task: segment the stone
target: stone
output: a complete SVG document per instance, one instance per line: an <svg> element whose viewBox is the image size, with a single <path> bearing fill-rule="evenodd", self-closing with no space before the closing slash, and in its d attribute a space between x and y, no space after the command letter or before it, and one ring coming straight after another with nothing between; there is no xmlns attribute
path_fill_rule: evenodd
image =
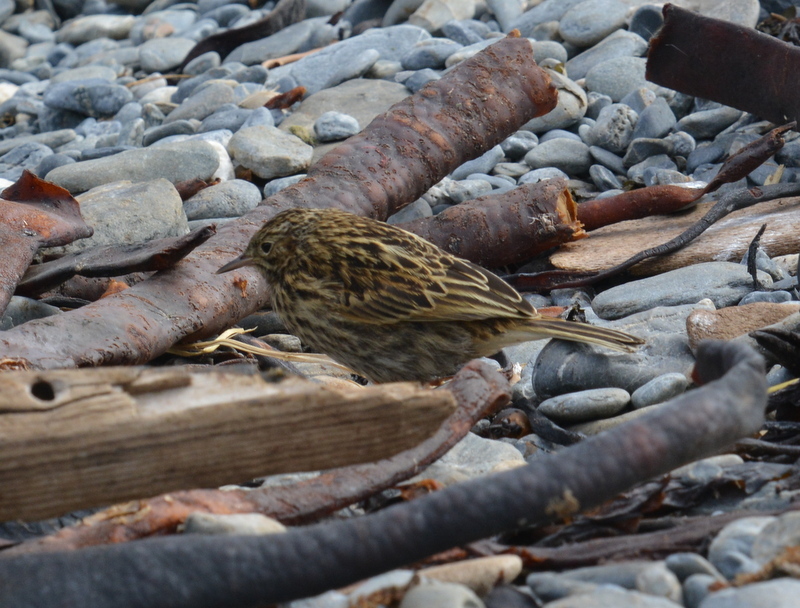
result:
<svg viewBox="0 0 800 608"><path fill-rule="evenodd" d="M570 127L580 120L585 114L588 104L586 94L583 89L574 82L555 71L548 70L548 74L557 90L558 98L556 107L548 113L527 122L521 129L535 133L545 132L553 129Z"/></svg>
<svg viewBox="0 0 800 608"><path fill-rule="evenodd" d="M587 173L592 163L589 147L581 141L575 141L562 138L541 143L525 155L525 162L534 169L553 167L559 169L568 175L573 176L583 175Z"/></svg>
<svg viewBox="0 0 800 608"><path fill-rule="evenodd" d="M503 159L504 153L501 146L497 145L484 153L479 157L466 162L452 172L450 178L454 180L461 180L467 178L470 174L478 172L483 173L489 173L494 167L499 162Z"/></svg>
<svg viewBox="0 0 800 608"><path fill-rule="evenodd" d="M587 130L585 137L586 143L591 146L598 146L615 153L624 152L633 137L633 133L638 121L638 115L627 105L616 103L602 109L595 124Z"/></svg>
<svg viewBox="0 0 800 608"><path fill-rule="evenodd" d="M353 117L347 114L333 111L329 111L321 115L314 124L314 131L319 141L324 142L337 141L345 139L359 132L360 128L358 121Z"/></svg>
<svg viewBox="0 0 800 608"><path fill-rule="evenodd" d="M323 49L296 62L270 70L268 86L286 76L291 76L298 85L306 87L309 95L341 83L363 73L379 59L398 61L419 41L430 38L430 34L421 28L410 25L398 25L377 30L373 29ZM359 63L364 52L370 52L369 61ZM349 69L341 72L331 69L332 65Z"/></svg>
<svg viewBox="0 0 800 608"><path fill-rule="evenodd" d="M162 178L153 178L152 180L133 183L126 180L106 183L76 197L81 207L81 213L86 223L94 228L93 236L75 241L65 246L44 249L45 255L55 255L59 256L78 253L97 246L134 244L154 239L183 235L189 231L180 196L172 183Z"/></svg>
<svg viewBox="0 0 800 608"><path fill-rule="evenodd" d="M424 0L417 10L409 16L408 23L421 28L429 32L434 32L441 29L444 24L452 20L458 20L471 19L475 13L475 0Z"/></svg>
<svg viewBox="0 0 800 608"><path fill-rule="evenodd" d="M559 32L563 39L577 47L591 47L598 43L614 32L620 29L625 23L629 6L620 0L586 0L569 9L560 20Z"/></svg>
<svg viewBox="0 0 800 608"><path fill-rule="evenodd" d="M607 60L592 67L586 74L586 87L588 91L592 91L608 95L614 101L619 101L630 92L647 85L645 74L646 60L641 57L624 56Z"/></svg>
<svg viewBox="0 0 800 608"><path fill-rule="evenodd" d="M738 306L730 306L711 311L698 310L687 317L687 329L690 346L693 350L702 339L730 340L737 337L778 322L796 312L800 311L800 303L792 303L780 304L764 302L759 302Z"/></svg>
<svg viewBox="0 0 800 608"><path fill-rule="evenodd" d="M646 4L636 9L630 21L628 29L629 31L642 37L645 41L649 41L650 39L663 24L664 20L660 6Z"/></svg>
<svg viewBox="0 0 800 608"><path fill-rule="evenodd" d="M430 38L432 39L422 40L414 45L401 59L401 64L404 70L418 70L427 68L436 69L442 69L445 65L445 61L454 53L463 48L460 44L445 38Z"/></svg>
<svg viewBox="0 0 800 608"><path fill-rule="evenodd" d="M228 145L228 151L232 159L237 164L252 171L261 178L268 179L285 176L304 171L310 166L313 148L298 138L275 127L263 126L256 126L241 129L231 139Z"/></svg>
<svg viewBox="0 0 800 608"><path fill-rule="evenodd" d="M210 81L202 89L198 87L192 95L186 99L176 108L165 117L164 124L168 124L175 121L190 119L204 120L222 106L234 102L233 89L224 81Z"/></svg>
<svg viewBox="0 0 800 608"><path fill-rule="evenodd" d="M640 387L631 395L631 403L634 408L638 409L659 403L665 402L683 393L688 387L689 383L685 375L673 372L656 377Z"/></svg>
<svg viewBox="0 0 800 608"><path fill-rule="evenodd" d="M522 14L508 25L510 29L505 31L512 29L519 29L523 37L531 37L536 26L547 22L559 21L569 9L583 1L584 0L545 0Z"/></svg>
<svg viewBox="0 0 800 608"><path fill-rule="evenodd" d="M204 189L185 201L183 206L187 219L191 220L230 217L238 217L255 208L262 200L261 192L257 186L248 181L236 179L219 183Z"/></svg>
<svg viewBox="0 0 800 608"><path fill-rule="evenodd" d="M787 578L779 578L771 581L753 583L737 588L722 589L711 594L702 602L701 608L793 608L797 603L797 598L800 593L800 581Z"/></svg>
<svg viewBox="0 0 800 608"><path fill-rule="evenodd" d="M183 528L184 534L195 534L258 535L273 534L285 532L286 528L278 521L258 513L245 513L225 514L207 513L196 511L191 513L186 517Z"/></svg>
<svg viewBox="0 0 800 608"><path fill-rule="evenodd" d="M174 183L194 179L209 180L218 169L220 162L216 148L207 142L197 141L188 141L161 145L156 148L148 148L127 151L113 156L61 166L54 169L47 175L47 179L75 194L112 182L127 179L134 182L155 180L162 177Z"/></svg>
<svg viewBox="0 0 800 608"><path fill-rule="evenodd" d="M129 15L90 15L76 18L65 24L58 31L55 38L59 42L65 42L76 46L100 38L108 38L114 40L121 40L128 37L132 28L136 22L136 17Z"/></svg>
<svg viewBox="0 0 800 608"><path fill-rule="evenodd" d="M422 583L410 588L399 604L399 608L430 608L434 606L441 608L484 608L484 604L472 590L462 585L450 583L438 583L428 584Z"/></svg>
<svg viewBox="0 0 800 608"><path fill-rule="evenodd" d="M624 30L618 30L596 45L580 53L567 61L566 66L568 76L573 80L577 80L586 76L590 69L608 60L623 57L641 57L647 49L647 43L640 35Z"/></svg>
<svg viewBox="0 0 800 608"><path fill-rule="evenodd" d="M622 388L631 393L654 378L667 373L676 372L689 376L696 360L689 349L686 333L686 317L697 308L708 308L712 306L709 301L696 304L677 306L659 306L626 317L606 326L625 331L645 340L645 345L631 353L616 352L600 347L554 340L550 340L540 353L535 363L532 375L533 390L540 400L556 395L595 388L613 387ZM604 292L597 296L593 302L593 307L597 308L597 300ZM626 414L612 420L625 418Z"/></svg>
<svg viewBox="0 0 800 608"><path fill-rule="evenodd" d="M695 112L680 119L675 126L676 130L688 132L694 139L712 139L724 129L736 122L742 115L742 111L734 108L726 107L721 107L713 109Z"/></svg>
<svg viewBox="0 0 800 608"><path fill-rule="evenodd" d="M671 109L665 99L661 97L656 97L656 99L639 113L639 117L633 133L633 139L642 138L660 138L666 136L675 125L677 121Z"/></svg>
<svg viewBox="0 0 800 608"><path fill-rule="evenodd" d="M99 117L109 117L114 115L127 103L133 99L133 95L127 88L99 78L92 78L84 80L71 80L53 85L46 89L43 100L46 105L52 108L76 112L86 116Z"/></svg>
<svg viewBox="0 0 800 608"><path fill-rule="evenodd" d="M547 399L538 406L537 410L549 418L561 424L568 424L603 418L611 417L621 412L630 402L631 396L627 391L617 388L597 388L578 392L564 394Z"/></svg>
<svg viewBox="0 0 800 608"><path fill-rule="evenodd" d="M446 486L486 474L525 465L525 461L522 455L516 448L509 444L481 438L476 435L469 433L441 458L428 467L419 475L411 479L434 479Z"/></svg>
<svg viewBox="0 0 800 608"><path fill-rule="evenodd" d="M776 517L766 516L753 516L738 519L726 525L716 536L712 541L708 550L708 559L726 579L731 580L738 574L758 571L760 565L751 556L753 544L758 535L770 524L775 521Z"/></svg>

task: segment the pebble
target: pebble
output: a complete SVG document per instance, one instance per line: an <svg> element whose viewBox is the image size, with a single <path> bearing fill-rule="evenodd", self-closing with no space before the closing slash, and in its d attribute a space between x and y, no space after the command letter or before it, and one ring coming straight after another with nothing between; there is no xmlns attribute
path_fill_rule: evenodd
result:
<svg viewBox="0 0 800 608"><path fill-rule="evenodd" d="M387 223L392 224L401 224L418 219L432 216L433 214L430 204L422 198L421 198L404 207L398 212L387 218Z"/></svg>
<svg viewBox="0 0 800 608"><path fill-rule="evenodd" d="M711 594L702 602L701 608L793 608L797 603L797 598L800 593L800 581L787 578L780 578L775 580L749 584L743 587L724 589Z"/></svg>
<svg viewBox="0 0 800 608"><path fill-rule="evenodd" d="M645 162L654 157L659 157L661 158L670 156L673 151L671 143L665 139L647 138L642 137L632 140L628 146L623 159L624 166L630 168L641 163ZM647 165L642 169L642 173L647 166Z"/></svg>
<svg viewBox="0 0 800 608"><path fill-rule="evenodd" d="M470 174L477 173L489 173L504 156L504 152L501 146L497 145L492 148L477 158L466 162L452 172L450 178L454 180L459 180L467 178Z"/></svg>
<svg viewBox="0 0 800 608"><path fill-rule="evenodd" d="M158 147L127 151L113 156L65 165L53 169L47 176L48 180L67 189L73 194L83 192L95 187L123 179L134 181L148 181L165 178L174 183L194 179L210 180L219 166L219 157L215 148L207 142L188 141L166 144Z"/></svg>
<svg viewBox="0 0 800 608"><path fill-rule="evenodd" d="M699 342L704 339L712 339L729 340L775 323L800 310L800 303L779 304L766 302L744 304L740 306L729 306L716 310L698 310L687 317L687 329L690 346L694 349Z"/></svg>
<svg viewBox="0 0 800 608"><path fill-rule="evenodd" d="M630 143L639 118L637 113L626 104L614 103L601 109L594 125L589 128L585 133L584 139L589 146L598 146L614 153L623 153Z"/></svg>
<svg viewBox="0 0 800 608"><path fill-rule="evenodd" d="M739 519L725 526L712 541L708 550L708 559L726 579L731 580L738 574L758 571L760 565L750 556L755 538L771 523L777 519L771 516L754 516Z"/></svg>
<svg viewBox="0 0 800 608"><path fill-rule="evenodd" d="M187 219L191 220L230 217L239 217L257 206L262 201L261 192L257 186L248 181L236 179L211 186L202 190L184 202L183 206Z"/></svg>
<svg viewBox="0 0 800 608"><path fill-rule="evenodd" d="M201 121L212 114L223 105L235 102L232 86L223 81L210 81L197 87L189 97L182 101L180 105L169 113L164 120L164 125L179 120L195 119Z"/></svg>
<svg viewBox="0 0 800 608"><path fill-rule="evenodd" d="M752 290L752 278L741 265L730 262L706 262L681 268L614 287L599 294L593 302L594 311L601 317L607 319L616 319L657 306L673 306L698 302L702 299L709 298L717 308L733 305ZM758 275L765 285L771 285L772 281L768 274L759 271Z"/></svg>
<svg viewBox="0 0 800 608"><path fill-rule="evenodd" d="M573 81L554 71L548 71L552 81L557 90L558 98L556 107L546 114L528 121L521 129L535 133L542 133L550 130L570 127L580 120L585 114L588 104L586 92Z"/></svg>
<svg viewBox="0 0 800 608"><path fill-rule="evenodd" d="M545 22L559 21L569 9L583 1L584 0L545 0L522 14L507 26L512 29L519 29L522 36L530 36L534 27Z"/></svg>
<svg viewBox="0 0 800 608"><path fill-rule="evenodd" d="M647 51L647 43L640 35L624 30L617 30L595 46L583 51L566 62L567 73L571 79L577 80L585 77L592 68L612 59L627 57L640 57Z"/></svg>
<svg viewBox="0 0 800 608"><path fill-rule="evenodd" d="M181 236L189 231L181 199L177 191L167 179L154 178L149 180L135 183L126 180L105 183L77 196L83 218L94 230L93 236L75 241L65 246L44 249L46 255L64 255L82 252L96 246L131 244L172 236Z"/></svg>
<svg viewBox="0 0 800 608"><path fill-rule="evenodd" d="M658 30L662 26L664 21L661 9L660 7L646 4L637 8L631 18L628 29L632 33L639 35L647 42Z"/></svg>
<svg viewBox="0 0 800 608"><path fill-rule="evenodd" d="M628 406L631 401L631 396L627 391L617 388L599 388L560 395L543 401L537 409L540 413L557 422L566 424L610 417L619 413Z"/></svg>
<svg viewBox="0 0 800 608"><path fill-rule="evenodd" d="M646 85L645 73L646 59L639 57L622 56L606 60L589 69L585 77L586 86L587 90L607 95L614 101L619 101L628 94Z"/></svg>
<svg viewBox="0 0 800 608"><path fill-rule="evenodd" d="M592 163L589 147L584 142L560 138L560 139L547 141L538 145L525 155L525 163L534 169L551 168L557 168L569 175L583 175L587 173Z"/></svg>
<svg viewBox="0 0 800 608"><path fill-rule="evenodd" d="M360 127L358 121L350 115L339 112L330 111L321 115L314 124L314 130L320 142L326 142L342 140L354 135L360 131Z"/></svg>
<svg viewBox="0 0 800 608"><path fill-rule="evenodd" d="M559 24L559 32L563 39L577 47L587 47L595 45L612 33L620 29L625 23L629 7L626 3L619 0L586 0L571 8L561 17Z"/></svg>
<svg viewBox="0 0 800 608"><path fill-rule="evenodd" d="M695 112L684 117L677 121L676 130L684 131L696 139L709 139L715 136L738 120L742 115L742 111L727 107L722 107L714 109L706 110Z"/></svg>
<svg viewBox="0 0 800 608"><path fill-rule="evenodd" d="M0 317L0 331L4 331L33 319L43 318L61 313L61 309L36 300L19 296L12 296L6 309Z"/></svg>
<svg viewBox="0 0 800 608"><path fill-rule="evenodd" d="M525 461L521 453L510 444L481 438L471 433L459 442L441 458L427 468L421 475L417 476L414 480L425 479L433 479L446 486L475 477L524 465Z"/></svg>
<svg viewBox="0 0 800 608"><path fill-rule="evenodd" d="M418 70L427 68L438 69L445 67L445 61L454 53L463 48L463 46L457 42L443 38L430 38L432 39L422 40L414 45L407 54L401 58L401 64L404 70Z"/></svg>
<svg viewBox="0 0 800 608"><path fill-rule="evenodd" d="M682 582L686 581L691 575L701 574L710 576L718 581L723 581L724 578L711 563L699 554L686 552L687 553L674 553L668 556L665 560L665 564L677 577Z"/></svg>
<svg viewBox="0 0 800 608"><path fill-rule="evenodd" d="M598 348L555 340L551 340L541 351L534 365L531 380L534 393L541 399L566 393L596 388L613 387L622 388L631 393L654 378L667 373L677 372L689 376L694 365L694 358L688 347L688 338L686 334L686 319L692 311L698 308L709 309L712 305L709 300L696 304L677 306L656 306L612 323L611 327L632 333L645 340L646 345L633 353L620 353ZM602 292L591 302L597 312L597 299L607 292Z"/></svg>
<svg viewBox="0 0 800 608"><path fill-rule="evenodd" d="M183 533L188 534L258 535L272 534L285 532L286 528L278 521L258 513L219 514L196 511L191 513L187 516L183 525Z"/></svg>
<svg viewBox="0 0 800 608"><path fill-rule="evenodd" d="M487 557L483 557L430 567L421 569L418 574L426 579L449 583L456 583L467 587L480 596L485 596L498 584L508 584L514 581L520 574L523 566L522 559L515 555L495 555Z"/></svg>
<svg viewBox="0 0 800 608"><path fill-rule="evenodd" d="M631 403L634 408L638 409L667 401L682 394L688 387L689 383L685 375L678 373L669 373L654 378L645 384L639 387L631 396Z"/></svg>
<svg viewBox="0 0 800 608"><path fill-rule="evenodd" d="M133 99L132 93L125 87L111 83L101 78L92 78L81 80L70 80L58 83L47 88L44 94L43 101L48 107L58 110L68 110L92 117L109 117L114 115L127 103Z"/></svg>
<svg viewBox="0 0 800 608"><path fill-rule="evenodd" d="M360 35L330 46L296 62L270 70L270 75L266 86L270 86L289 75L298 86L304 86L309 94L325 89L361 75L379 59L399 61L419 41L429 39L431 35L423 29L412 25L398 25L377 30L369 30Z"/></svg>
<svg viewBox="0 0 800 608"><path fill-rule="evenodd" d="M458 181L448 181L445 192L452 203L456 204L467 200L471 200L487 194L492 191L492 184L486 180L480 179L467 179Z"/></svg>
<svg viewBox="0 0 800 608"><path fill-rule="evenodd" d="M439 583L427 584L423 583L411 588L399 603L399 608L429 608L433 606L440 608L483 608L484 604L473 591L462 585L451 583Z"/></svg>
<svg viewBox="0 0 800 608"><path fill-rule="evenodd" d="M705 574L693 574L687 578L683 586L685 608L699 608L711 592L711 587L719 585L720 581L715 577Z"/></svg>
<svg viewBox="0 0 800 608"><path fill-rule="evenodd" d="M440 29L446 23L452 20L460 20L471 19L475 13L475 0L437 0L433 1L423 2L421 6L408 17L408 23L420 27L429 32L434 32Z"/></svg>
<svg viewBox="0 0 800 608"><path fill-rule="evenodd" d="M589 174L592 181L598 189L601 192L613 189L620 190L624 187L621 181L610 169L602 165L596 164L589 167Z"/></svg>
<svg viewBox="0 0 800 608"><path fill-rule="evenodd" d="M304 171L310 166L313 148L298 138L277 128L264 125L244 128L239 131L231 138L228 147L231 159L238 165L251 170L261 178L268 179L290 175Z"/></svg>
<svg viewBox="0 0 800 608"><path fill-rule="evenodd" d="M638 114L638 120L633 132L632 138L660 138L666 136L675 125L677 121L673 112L666 101L663 97L657 97L654 101L641 110Z"/></svg>
<svg viewBox="0 0 800 608"><path fill-rule="evenodd" d="M569 177L566 173L555 167L548 167L540 169L536 169L528 172L521 176L518 181L519 184L534 183L550 179L558 178L563 179L568 179Z"/></svg>

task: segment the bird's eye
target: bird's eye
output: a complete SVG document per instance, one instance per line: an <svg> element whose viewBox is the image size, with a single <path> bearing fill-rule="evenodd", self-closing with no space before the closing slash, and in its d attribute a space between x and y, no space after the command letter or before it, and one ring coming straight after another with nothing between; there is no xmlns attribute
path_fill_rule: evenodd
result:
<svg viewBox="0 0 800 608"><path fill-rule="evenodd" d="M265 254L269 253L272 247L272 243L270 242L265 242L260 245L260 247L261 251Z"/></svg>

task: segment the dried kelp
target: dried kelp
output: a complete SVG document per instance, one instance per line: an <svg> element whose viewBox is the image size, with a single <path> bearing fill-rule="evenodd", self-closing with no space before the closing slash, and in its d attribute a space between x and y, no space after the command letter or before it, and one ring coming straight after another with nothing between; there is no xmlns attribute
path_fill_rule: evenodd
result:
<svg viewBox="0 0 800 608"><path fill-rule="evenodd" d="M199 227L188 234L178 237L171 237L128 245L115 245L93 248L81 253L70 255L30 267L17 285L16 294L31 297L38 295L61 284L75 275L87 277L112 277L136 272L164 270L172 267L180 260L216 233L215 225Z"/></svg>
<svg viewBox="0 0 800 608"><path fill-rule="evenodd" d="M65 189L40 179L25 169L19 180L0 193L0 242L5 262L0 270L0 316L6 308L18 281L30 264L38 247L65 245L78 239L90 237L94 230L85 223L80 214L79 204Z"/></svg>
<svg viewBox="0 0 800 608"><path fill-rule="evenodd" d="M675 212L698 200L704 195L715 191L724 184L732 183L744 178L781 149L785 143L784 134L797 126L794 121L771 130L763 136L744 146L737 152L726 159L713 179L703 188L688 188L670 185L657 185L625 192L615 196L587 201L578 206L578 218L583 224L587 232L609 224L626 220L642 218L652 215Z"/></svg>
<svg viewBox="0 0 800 608"><path fill-rule="evenodd" d="M0 339L0 358L8 365L25 364L37 368L143 363L162 353L181 339L195 339L215 334L267 303L267 284L257 271L247 269L223 275L214 274L220 265L239 255L254 232L278 211L292 206L336 206L358 214L384 218L417 198L455 168L503 140L532 117L546 113L556 105L556 94L545 71L535 65L530 41L517 37L508 37L492 45L375 119L368 128L328 153L309 172L307 179L283 190L245 216L222 226L217 234L169 271L158 274L122 292L76 310L42 320L35 320L3 333Z"/></svg>
<svg viewBox="0 0 800 608"><path fill-rule="evenodd" d="M576 217L577 210L564 179L551 179L532 184L525 184L498 195L487 195L455 205L433 217L419 219L399 226L423 237L446 251L489 267L498 267L526 261L535 255L563 243L586 236Z"/></svg>
<svg viewBox="0 0 800 608"><path fill-rule="evenodd" d="M652 82L691 95L719 102L777 123L800 119L800 81L793 76L800 70L800 48L786 43L755 30L726 21L703 16L668 3L663 9L664 25L651 40L647 59L646 78Z"/></svg>

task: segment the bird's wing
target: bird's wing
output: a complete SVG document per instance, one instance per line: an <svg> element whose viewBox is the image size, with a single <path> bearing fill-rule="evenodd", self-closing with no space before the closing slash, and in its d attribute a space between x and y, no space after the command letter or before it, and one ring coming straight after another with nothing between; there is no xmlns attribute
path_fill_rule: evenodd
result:
<svg viewBox="0 0 800 608"><path fill-rule="evenodd" d="M393 323L403 321L464 321L494 318L525 318L535 314L535 309L511 287L497 276L470 262L453 257L419 238L411 249L406 242L402 248L383 242L378 258L381 262L358 269L345 279L346 285L341 294L341 315L348 320L369 323ZM371 253L374 261L377 252L373 249Z"/></svg>

